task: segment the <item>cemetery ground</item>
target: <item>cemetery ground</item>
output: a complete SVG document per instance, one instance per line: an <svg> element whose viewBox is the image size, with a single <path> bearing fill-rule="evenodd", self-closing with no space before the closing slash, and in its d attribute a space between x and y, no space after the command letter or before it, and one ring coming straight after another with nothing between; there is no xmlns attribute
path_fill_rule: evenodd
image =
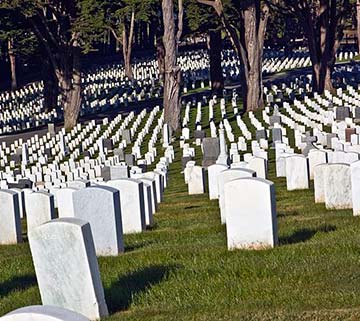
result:
<svg viewBox="0 0 360 321"><path fill-rule="evenodd" d="M220 216L217 201L209 201L207 194L194 196L189 195L182 175L179 143L175 142L176 161L170 165L168 187L155 218L155 225L149 230L140 234L125 235L125 253L116 257L99 257L99 265L110 315L106 320L358 320L360 316L360 277L359 266L360 260L359 219L353 216L351 210L333 211L326 210L324 204L314 204L313 189L287 192L285 178L275 178L275 155L272 149L269 155L269 179L275 182L279 236L279 246L269 250L251 251L247 250L227 251L225 227L220 224ZM12 246L0 246L0 315L21 307L41 303L28 243ZM249 129L254 130L246 115L244 119ZM191 108L191 118L193 123L196 108ZM221 121L217 107L216 122ZM261 120L261 113L256 113L257 118ZM197 161L202 154L197 151ZM292 131L288 130L290 140ZM205 114L203 122L208 118ZM234 121L230 114L229 120Z"/></svg>

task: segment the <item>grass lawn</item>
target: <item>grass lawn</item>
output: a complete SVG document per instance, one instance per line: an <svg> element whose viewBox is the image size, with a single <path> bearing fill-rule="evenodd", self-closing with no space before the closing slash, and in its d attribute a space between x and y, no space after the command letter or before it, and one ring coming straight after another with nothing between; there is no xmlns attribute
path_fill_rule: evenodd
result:
<svg viewBox="0 0 360 321"><path fill-rule="evenodd" d="M189 196L181 172L180 151L176 142L177 160L170 166L168 187L165 192L164 199L155 218L156 225L150 230L138 235L125 236L126 253L117 257L98 258L107 302L111 315L107 320L262 320L360 320L360 219L353 217L351 211L327 211L323 205L314 204L313 188L303 191L287 192L285 179L275 179L274 151L270 151L269 178L275 182L276 187L279 239L280 245L274 249L257 251L227 251L225 229L220 223L220 216L217 201L209 201L208 195ZM19 307L41 303L28 244L24 243L16 246L0 246L0 316ZM191 115L192 125L195 113L192 108ZM236 127L234 119L231 124Z"/></svg>

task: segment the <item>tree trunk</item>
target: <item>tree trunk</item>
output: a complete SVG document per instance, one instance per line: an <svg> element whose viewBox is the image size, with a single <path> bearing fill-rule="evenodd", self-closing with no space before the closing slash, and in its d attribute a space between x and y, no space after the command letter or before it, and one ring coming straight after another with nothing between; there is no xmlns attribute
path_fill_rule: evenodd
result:
<svg viewBox="0 0 360 321"><path fill-rule="evenodd" d="M228 21L224 13L223 5L221 0L196 0L200 3L212 6L219 17L228 35L235 52L238 54L241 64L240 68L242 89L243 102L244 110L256 110L263 107L262 68L263 48L267 22L269 15L269 7L265 3L262 7L260 0L254 0L244 1L244 6L239 14L239 22L236 27Z"/></svg>
<svg viewBox="0 0 360 321"><path fill-rule="evenodd" d="M66 130L70 130L76 126L78 120L81 104L81 81L80 58L80 48L75 40L72 49L72 65L70 60L65 66L65 70L64 75L66 76L62 78L60 82L62 94L63 107L64 111L64 126ZM72 66L73 68L69 67Z"/></svg>
<svg viewBox="0 0 360 321"><path fill-rule="evenodd" d="M175 33L175 22L173 0L162 0L162 6L164 29L163 41L165 52L165 72L164 95L163 99L164 111L164 117L165 123L169 125L170 134L172 137L172 134L180 129L180 115L181 111L180 94L181 68L177 64L177 40L178 38Z"/></svg>
<svg viewBox="0 0 360 321"><path fill-rule="evenodd" d="M159 79L161 83L163 83L165 78L165 50L162 39L159 37L158 39L157 37L156 47L157 59L158 63L159 75Z"/></svg>
<svg viewBox="0 0 360 321"><path fill-rule="evenodd" d="M221 30L210 30L209 33L209 39L210 37L209 46L210 70L210 76L211 82L212 94L222 97L223 93L224 85L224 81L222 67L221 63L222 59L221 55L222 47Z"/></svg>
<svg viewBox="0 0 360 321"><path fill-rule="evenodd" d="M243 45L246 49L246 57L243 56L243 62L246 66L244 72L243 87L243 100L244 110L249 111L255 111L264 106L263 98L262 79L262 63L264 39L265 35L266 22L260 16L260 0L255 0L245 9L243 14L244 20L244 28L241 29Z"/></svg>
<svg viewBox="0 0 360 321"><path fill-rule="evenodd" d="M360 0L357 0L356 7L357 23L357 31L358 47L358 52L360 55Z"/></svg>
<svg viewBox="0 0 360 321"><path fill-rule="evenodd" d="M127 37L127 33L125 23L123 27L122 37L123 53L124 61L125 73L127 77L131 80L134 78L133 71L131 63L131 57L133 41L134 32L135 20L135 13L136 12L132 11L130 23L129 35Z"/></svg>
<svg viewBox="0 0 360 321"><path fill-rule="evenodd" d="M11 37L8 41L8 52L10 64L11 74L11 88L12 90L16 90L17 88L17 84L16 65L16 56L14 52L14 43L12 38Z"/></svg>
<svg viewBox="0 0 360 321"><path fill-rule="evenodd" d="M57 108L59 89L58 81L51 66L50 62L44 62L43 67L43 77L42 77L44 85L44 107L47 112Z"/></svg>

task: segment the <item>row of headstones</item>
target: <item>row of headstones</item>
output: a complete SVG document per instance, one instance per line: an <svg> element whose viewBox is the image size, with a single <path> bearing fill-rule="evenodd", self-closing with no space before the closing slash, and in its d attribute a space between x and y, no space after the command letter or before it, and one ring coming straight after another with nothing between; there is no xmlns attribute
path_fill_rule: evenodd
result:
<svg viewBox="0 0 360 321"><path fill-rule="evenodd" d="M248 168L230 168L226 165L222 164L215 164L207 167L208 175L209 199L219 199L221 223L226 224L227 244L229 250L236 249L258 249L272 247L277 244L277 232L276 209L275 192L273 183L263 178L258 178L256 172ZM189 190L189 194L195 194L204 193L205 189L205 177L204 168L187 163L190 165L185 168L185 177L188 181Z"/></svg>
<svg viewBox="0 0 360 321"><path fill-rule="evenodd" d="M108 311L100 276L96 255L117 255L124 251L123 233L135 233L140 232L148 225L152 224L152 216L162 198L163 190L166 186L168 164L162 163L162 172L156 171L138 175L136 179L113 180L97 186L86 187L78 190L69 188L58 191L57 198L59 219L54 219L54 196L41 192L23 192L22 198L25 202L25 208L28 225L28 237L42 302L46 306L24 308L3 317L4 320L26 320L30 315L38 320L97 320L108 315ZM15 242L21 241L20 213L19 194L13 191L0 191L1 221L0 230L1 243L4 244L4 235L12 229L16 231Z"/></svg>
<svg viewBox="0 0 360 321"><path fill-rule="evenodd" d="M127 142L131 143L131 133L135 133L145 113L145 109L140 113L130 130L124 129L134 117L133 112L127 116L117 132L113 134L114 127L120 124L121 116L116 117L109 125L107 119L103 120L103 125L107 125L108 129L103 132L101 136L92 136L89 129L89 125L85 127L83 131L78 130L73 133L69 133L66 138L70 145L75 139L75 143L83 143L84 137L87 145L94 142L94 149L99 150L100 159L100 163L87 157L80 161L78 167L74 161L76 155L70 152L70 160L58 166L57 160L45 167L46 163L42 164L37 164L29 169L23 171L24 176L30 177L35 182L45 180L46 183L64 184L68 181L76 179L94 179L100 176L102 162L106 165L119 165L124 160L130 165L134 165L135 159L140 156L140 147L146 134L148 133L156 115L159 110L158 106L150 114L148 121L145 126L139 134L132 151L133 151L133 160L124 153L123 150L126 146ZM149 151L145 155L146 164L150 164L155 160L156 154L156 150L155 146L157 139L157 135L161 129L163 118L161 117L161 121L156 127L148 145ZM26 150L26 154L22 158L22 163L25 163L30 150L44 144L43 139L36 137L30 141L36 142L34 146ZM114 145L119 139L119 133L121 133L123 138L119 144L119 148L114 150L115 156L107 158L108 148L112 150ZM7 175L2 175L3 180L7 178L10 182L15 182L14 177L16 175L11 175L11 169L6 168ZM17 141L10 146L13 148L3 148L9 153L18 145ZM61 131L60 136L60 141L65 145L62 133ZM100 133L100 127L96 127L96 133ZM20 174L15 177L20 180L22 177ZM91 128L94 128L95 123L91 122ZM60 150L65 150L68 148L64 146ZM85 138L90 133L90 138ZM107 142L111 136L111 142ZM46 188L51 185L47 184Z"/></svg>
<svg viewBox="0 0 360 321"><path fill-rule="evenodd" d="M151 61L135 63L133 68L136 81L131 81L126 78L124 68L119 65L112 65L105 68L101 68L89 72L82 77L82 81L84 85L83 96L83 105L81 111L82 115L109 108L116 107L120 105L160 96L162 93L153 89L157 87L155 81L158 81L158 71L156 60ZM4 118L10 125L6 124L2 131L11 131L36 126L50 122L62 117L56 110L48 113L42 110L42 104L43 98L41 98L43 85L38 83L28 89L22 90L11 94L3 95L3 108L0 109L5 109ZM192 89L196 89L196 84L199 80L202 88L209 77L209 66L207 52L190 52L179 58L179 63L183 71L185 81L190 85ZM232 56L224 55L224 73L239 74L238 68L234 69L232 61L237 61L235 54L231 53ZM18 108L12 108L12 100L18 100L28 94L36 97L28 102L20 103ZM285 59L281 67L291 68L292 61L292 57ZM184 91L187 91L188 85L185 85ZM269 62L275 66L279 63ZM0 122L3 115L0 112ZM300 61L304 60L303 56ZM22 112L23 108L26 112ZM299 66L297 62L296 67Z"/></svg>

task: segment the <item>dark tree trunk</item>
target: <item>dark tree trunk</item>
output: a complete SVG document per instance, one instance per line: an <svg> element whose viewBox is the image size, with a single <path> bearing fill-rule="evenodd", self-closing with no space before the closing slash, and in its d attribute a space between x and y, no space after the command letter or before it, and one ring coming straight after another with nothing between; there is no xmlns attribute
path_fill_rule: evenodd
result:
<svg viewBox="0 0 360 321"><path fill-rule="evenodd" d="M71 54L65 52L62 58L63 62L62 64L63 70L58 72L58 76L59 80L61 93L62 97L62 104L64 111L64 126L66 130L71 130L77 123L79 115L81 104L81 80L80 57L80 48L76 40L71 48Z"/></svg>
<svg viewBox="0 0 360 321"><path fill-rule="evenodd" d="M17 88L17 84L16 65L16 56L14 50L14 42L12 38L11 37L8 41L8 52L10 65L11 75L11 88L12 90L16 90Z"/></svg>
<svg viewBox="0 0 360 321"><path fill-rule="evenodd" d="M48 61L43 64L43 74L42 78L44 83L44 107L46 111L49 111L57 108L58 99L59 91L59 86L58 81L51 65Z"/></svg>
<svg viewBox="0 0 360 321"><path fill-rule="evenodd" d="M159 72L159 76L160 82L164 82L165 76L165 50L162 39L160 37L157 39L156 48L157 57Z"/></svg>
<svg viewBox="0 0 360 321"><path fill-rule="evenodd" d="M134 79L133 71L131 63L131 58L133 42L134 31L135 21L135 13L133 10L131 17L129 30L127 35L126 25L123 26L122 39L123 55L124 61L125 73L128 78L132 80Z"/></svg>
<svg viewBox="0 0 360 321"><path fill-rule="evenodd" d="M222 97L223 93L224 85L224 81L222 67L221 63L222 61L221 53L222 51L222 47L221 30L210 30L209 33L209 39L210 37L209 46L210 70L210 74L212 93L218 96Z"/></svg>
<svg viewBox="0 0 360 321"><path fill-rule="evenodd" d="M357 32L358 48L358 52L360 55L360 0L357 0L356 7L357 24Z"/></svg>
<svg viewBox="0 0 360 321"><path fill-rule="evenodd" d="M180 129L180 117L181 112L180 93L181 70L177 63L177 43L180 37L182 29L182 11L182 4L181 0L179 2L179 25L179 29L177 35L175 29L175 21L173 0L162 0L162 6L164 29L163 41L165 52L165 71L164 94L163 100L164 110L164 120L166 124L168 124L170 132L170 136Z"/></svg>

